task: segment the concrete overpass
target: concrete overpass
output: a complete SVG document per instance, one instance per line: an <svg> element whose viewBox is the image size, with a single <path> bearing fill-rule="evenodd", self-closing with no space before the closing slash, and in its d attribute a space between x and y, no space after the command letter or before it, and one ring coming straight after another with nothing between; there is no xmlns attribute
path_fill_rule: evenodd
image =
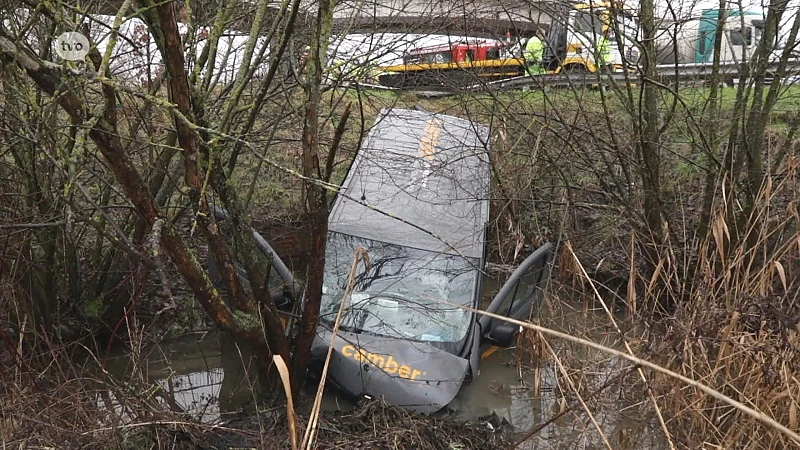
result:
<svg viewBox="0 0 800 450"><path fill-rule="evenodd" d="M533 35L537 27L541 27L546 31L549 27L549 22L527 22L498 19L488 19L436 17L431 18L422 17L393 16L395 17L362 17L334 19L334 32L339 33L357 34L382 33L433 34L482 37L486 38L503 39L509 34L513 36L529 37Z"/></svg>
<svg viewBox="0 0 800 450"><path fill-rule="evenodd" d="M515 36L531 36L539 25L547 29L552 20L545 1L538 0L391 0L346 0L337 5L334 11L334 27L338 32L355 33L391 33L438 34L467 35L482 37L505 38L508 33Z"/></svg>
<svg viewBox="0 0 800 450"><path fill-rule="evenodd" d="M547 29L552 20L547 11L554 1L531 0L341 0L334 9L334 29L336 34L402 33L467 35L480 37L503 38L509 33L515 36L531 37L538 25ZM238 32L248 32L257 6L257 0L239 0L239 4L234 9L234 21L229 28ZM192 4L194 23L213 24L214 16L225 2L219 1L209 1ZM316 13L318 1L313 0L302 0L296 28L302 29L311 21ZM86 8L89 13L115 15L123 0L101 0ZM280 6L279 1L271 0L270 8L277 12Z"/></svg>

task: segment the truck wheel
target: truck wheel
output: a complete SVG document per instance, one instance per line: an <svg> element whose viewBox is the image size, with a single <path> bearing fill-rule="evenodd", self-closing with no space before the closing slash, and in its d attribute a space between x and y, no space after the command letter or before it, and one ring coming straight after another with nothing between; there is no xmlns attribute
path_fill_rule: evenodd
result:
<svg viewBox="0 0 800 450"><path fill-rule="evenodd" d="M570 83L577 86L581 86L585 85L588 73L589 73L585 66L581 64L569 64L562 69L562 72L566 74Z"/></svg>
<svg viewBox="0 0 800 450"><path fill-rule="evenodd" d="M566 66L565 66L563 70L565 72L571 74L581 74L587 72L586 66L585 66L581 64L570 64Z"/></svg>

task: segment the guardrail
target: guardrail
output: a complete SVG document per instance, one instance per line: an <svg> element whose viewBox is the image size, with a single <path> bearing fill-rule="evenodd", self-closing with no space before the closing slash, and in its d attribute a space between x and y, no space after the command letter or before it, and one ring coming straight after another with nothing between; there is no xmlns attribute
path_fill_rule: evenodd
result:
<svg viewBox="0 0 800 450"><path fill-rule="evenodd" d="M618 83L641 83L644 79L643 73L638 69L632 69L627 74L622 72L608 73L577 72L558 74L549 74L538 76L522 76L470 86L466 90L478 90L487 88L514 89L548 86L579 86ZM742 73L742 63L730 63L720 64L718 72L714 73L713 64L707 63L690 63L692 64L668 65L660 65L656 67L657 81L661 82L679 80L706 80L715 76L720 78L720 82L732 82L738 79ZM800 73L800 58L788 61L785 75L793 77ZM767 73L774 73L779 66L779 62L771 62L767 69Z"/></svg>

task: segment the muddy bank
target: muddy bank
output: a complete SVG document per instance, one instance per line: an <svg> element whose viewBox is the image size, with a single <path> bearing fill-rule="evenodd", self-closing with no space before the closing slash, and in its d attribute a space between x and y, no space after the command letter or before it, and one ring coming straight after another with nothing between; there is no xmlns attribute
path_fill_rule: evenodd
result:
<svg viewBox="0 0 800 450"><path fill-rule="evenodd" d="M405 449L426 450L507 449L514 444L506 427L495 427L484 421L470 423L435 417L424 417L415 415L376 399L347 412L323 412L320 418L315 449ZM152 443L158 448L225 450L233 448L276 449L290 449L285 412L282 407L261 412L257 415L225 421L222 425L180 424L158 425L131 438L129 442ZM308 415L301 415L299 419L303 427L309 420Z"/></svg>
<svg viewBox="0 0 800 450"><path fill-rule="evenodd" d="M495 449L508 448L513 443L504 428L493 429L485 422L472 423L456 421L445 418L418 416L375 399L348 412L324 412L320 417L318 438L315 448L322 449L346 448L351 449L415 449L419 450L450 449ZM207 436L205 444L197 442L202 449L227 449L231 447L282 449L291 448L287 436L286 415L280 410L274 410L264 414L230 421L225 424L226 430L215 431ZM304 424L308 422L308 415L299 417Z"/></svg>

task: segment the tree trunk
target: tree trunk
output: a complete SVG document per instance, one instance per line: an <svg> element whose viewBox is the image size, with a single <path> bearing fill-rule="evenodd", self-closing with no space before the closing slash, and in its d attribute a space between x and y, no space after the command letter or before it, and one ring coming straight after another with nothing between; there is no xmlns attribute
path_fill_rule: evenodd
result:
<svg viewBox="0 0 800 450"><path fill-rule="evenodd" d="M658 262L663 234L662 226L663 208L660 196L660 140L659 123L660 107L658 97L657 86L652 80L656 80L657 51L655 41L657 33L654 16L654 0L642 0L641 5L641 24L644 36L643 43L644 50L643 69L646 80L643 87L644 91L644 104L641 113L641 135L639 141L639 152L640 156L642 185L644 193L644 213L649 239L642 242L649 274L653 273Z"/></svg>
<svg viewBox="0 0 800 450"><path fill-rule="evenodd" d="M307 273L306 300L303 316L292 362L292 388L294 394L298 393L300 385L305 378L317 325L321 303L327 232L328 225L327 218L328 211L326 190L314 181L322 179L323 175L320 169L320 144L319 140L320 124L321 87L331 29L334 4L333 0L320 0L307 66L306 87L306 105L303 135L303 173L307 178L304 182L304 196L309 217L313 221L310 228L312 245Z"/></svg>

